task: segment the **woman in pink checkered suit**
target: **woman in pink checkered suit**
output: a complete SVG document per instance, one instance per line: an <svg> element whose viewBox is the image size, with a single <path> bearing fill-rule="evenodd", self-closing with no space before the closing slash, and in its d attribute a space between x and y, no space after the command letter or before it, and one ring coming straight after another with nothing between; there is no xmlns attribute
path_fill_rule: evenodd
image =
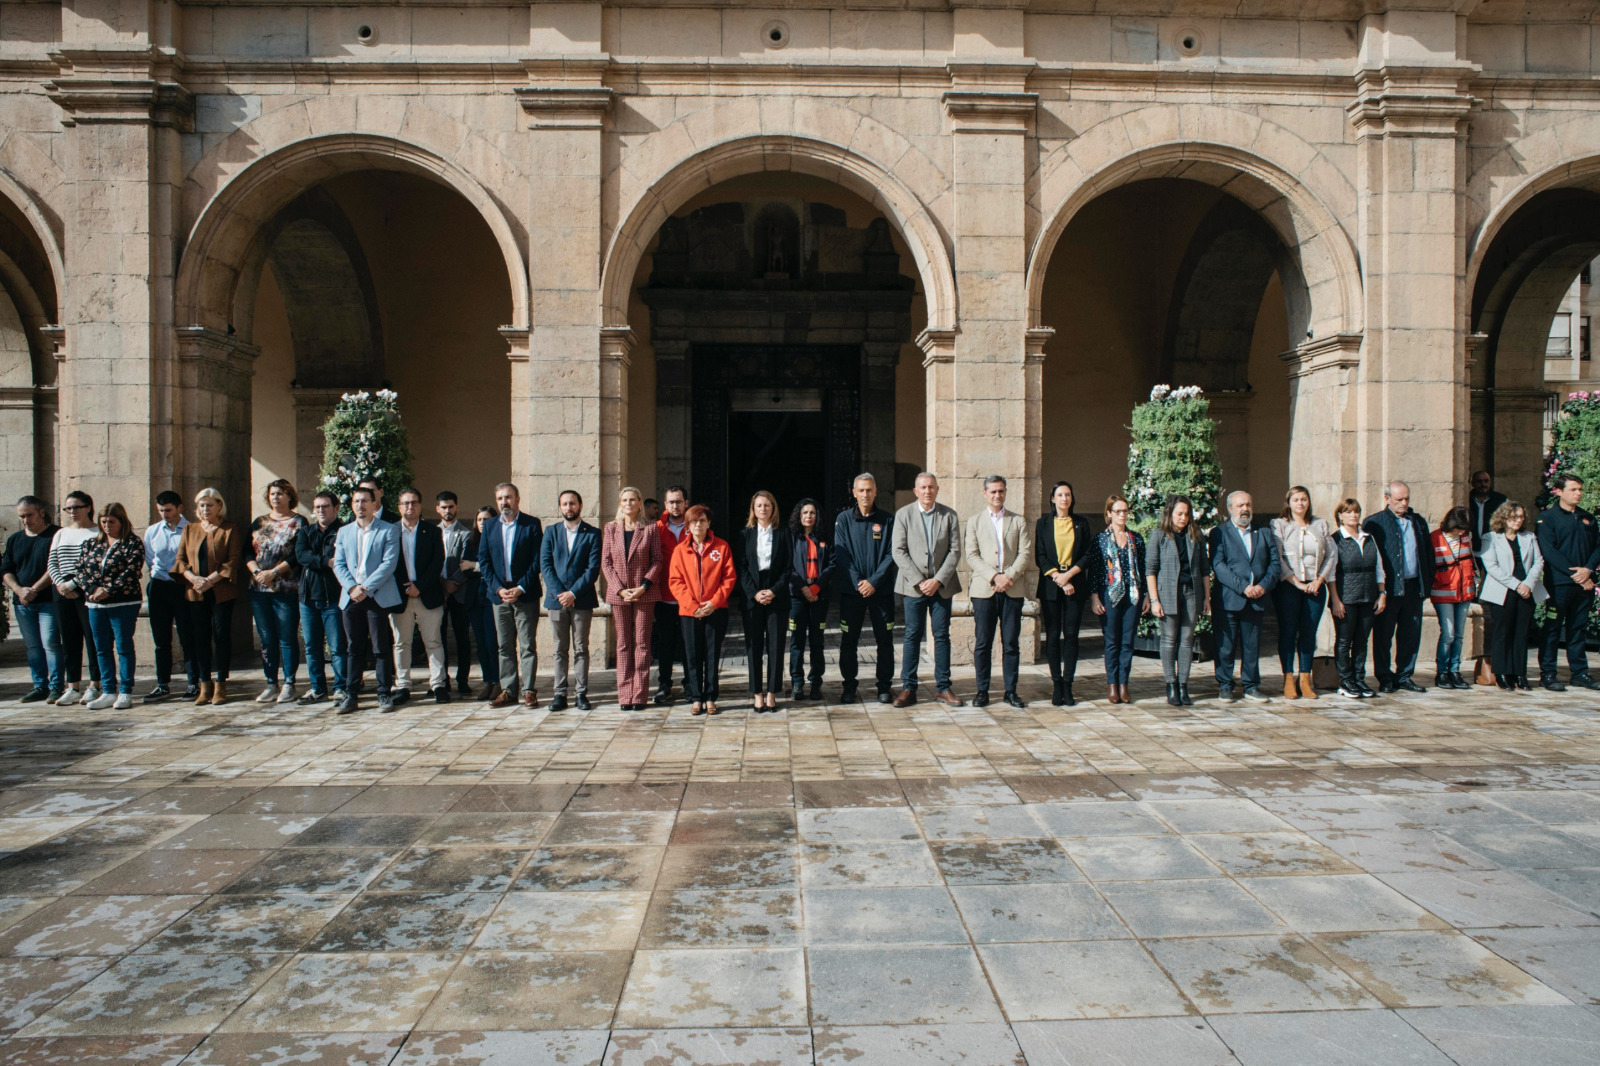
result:
<svg viewBox="0 0 1600 1066"><path fill-rule="evenodd" d="M644 518L642 493L635 487L622 488L615 520L603 527L601 567L617 639L616 660L618 699L623 711L643 710L647 705L654 605L661 600L667 565L654 524Z"/></svg>

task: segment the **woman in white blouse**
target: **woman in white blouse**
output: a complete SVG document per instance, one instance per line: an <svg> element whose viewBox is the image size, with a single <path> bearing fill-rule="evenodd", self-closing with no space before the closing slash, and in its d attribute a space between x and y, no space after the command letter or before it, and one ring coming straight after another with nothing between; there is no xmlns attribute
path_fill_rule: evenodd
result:
<svg viewBox="0 0 1600 1066"><path fill-rule="evenodd" d="M1535 535L1526 528L1526 512L1522 505L1508 500L1493 513L1489 524L1490 532L1483 538L1481 559L1485 574L1479 598L1491 615L1490 653L1497 685L1504 690L1531 690L1527 675L1528 633L1535 605L1544 601L1548 594L1542 579L1543 561Z"/></svg>
<svg viewBox="0 0 1600 1066"><path fill-rule="evenodd" d="M1309 492L1304 486L1292 486L1286 494L1283 511L1271 524L1280 548L1280 579L1272 591L1278 620L1279 652L1286 698L1317 698L1312 679L1312 668L1318 627L1327 601L1326 582L1333 576L1337 559L1330 546L1328 523L1313 514Z"/></svg>
<svg viewBox="0 0 1600 1066"><path fill-rule="evenodd" d="M752 496L747 522L734 557L740 585L744 595L748 674L753 707L756 712L776 710L776 692L780 689L782 664L790 600L788 576L793 563L793 543L788 529L778 523L778 504L772 493L762 489Z"/></svg>

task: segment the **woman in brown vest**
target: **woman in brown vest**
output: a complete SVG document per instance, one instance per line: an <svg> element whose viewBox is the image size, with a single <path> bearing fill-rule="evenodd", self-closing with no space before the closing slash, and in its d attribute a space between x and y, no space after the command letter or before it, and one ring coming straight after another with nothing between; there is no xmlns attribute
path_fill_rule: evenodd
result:
<svg viewBox="0 0 1600 1066"><path fill-rule="evenodd" d="M198 521L186 525L171 572L187 583L186 596L190 606L197 669L201 679L196 703L224 704L227 699L226 687L232 651L231 642L233 609L239 590L243 541L235 525L225 520L225 502L216 488L204 488L194 497Z"/></svg>

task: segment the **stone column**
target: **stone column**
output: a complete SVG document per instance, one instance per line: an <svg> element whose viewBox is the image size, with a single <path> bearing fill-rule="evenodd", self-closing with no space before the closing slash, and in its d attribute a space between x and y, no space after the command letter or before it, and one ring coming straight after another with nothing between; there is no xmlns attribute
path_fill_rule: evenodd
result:
<svg viewBox="0 0 1600 1066"><path fill-rule="evenodd" d="M1462 191L1465 186L1465 122L1474 101L1466 92L1474 67L1456 60L1457 22L1450 11L1414 11L1397 1L1384 13L1362 19L1361 64L1355 78L1357 97L1347 113L1359 140L1358 188L1363 206L1361 249L1365 271L1366 333L1358 380L1356 469L1349 485L1370 509L1379 504L1382 486L1392 477L1409 482L1413 507L1434 520L1465 491L1469 420L1463 329L1466 320Z"/></svg>
<svg viewBox="0 0 1600 1066"><path fill-rule="evenodd" d="M171 466L161 479L164 488L169 484L189 501L202 487L215 487L222 493L231 518L236 520L251 513L254 504L250 497L250 465L252 421L251 388L254 362L261 350L215 330L196 326L176 328L176 373L174 377L173 423L181 429L182 447L174 449Z"/></svg>
<svg viewBox="0 0 1600 1066"><path fill-rule="evenodd" d="M1358 482L1355 434L1350 432L1351 417L1359 405L1351 402L1359 369L1362 337L1358 334L1339 334L1307 342L1278 356L1285 365L1291 392L1289 482L1306 486L1322 511L1330 516L1335 502L1342 499ZM1377 506L1363 497L1365 506Z"/></svg>

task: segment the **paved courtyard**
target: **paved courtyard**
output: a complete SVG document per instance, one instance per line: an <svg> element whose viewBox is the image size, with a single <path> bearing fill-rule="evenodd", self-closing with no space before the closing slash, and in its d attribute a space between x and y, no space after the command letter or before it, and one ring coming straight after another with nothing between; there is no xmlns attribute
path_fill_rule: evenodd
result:
<svg viewBox="0 0 1600 1066"><path fill-rule="evenodd" d="M14 667L0 671L0 1055L3 1063L276 1064L968 1064L1179 1066L1583 1064L1600 1063L1600 700L1592 694L1431 693L1421 697L1167 708L1151 663L1140 662L1132 704L1051 708L1042 670L1026 677L1027 710L808 704L758 716L739 706L710 721L671 713L496 711L480 704L410 705L392 715L237 704L198 712L180 703L116 714L16 705L25 680Z"/></svg>

